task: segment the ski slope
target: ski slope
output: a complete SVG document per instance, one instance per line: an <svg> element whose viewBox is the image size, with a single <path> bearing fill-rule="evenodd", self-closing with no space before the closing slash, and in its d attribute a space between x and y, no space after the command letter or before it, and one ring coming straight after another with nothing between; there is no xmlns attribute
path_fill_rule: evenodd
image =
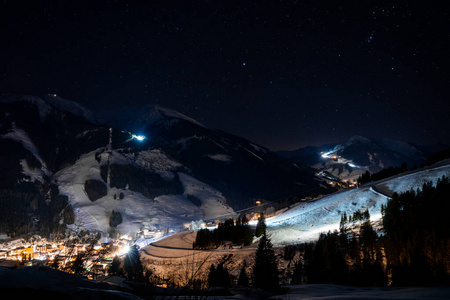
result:
<svg viewBox="0 0 450 300"><path fill-rule="evenodd" d="M400 193L412 189L421 188L425 182L432 181L434 185L439 178L450 175L450 161L444 164L424 170L376 182L357 189L347 190L328 195L313 201L300 203L276 216L266 219L266 223L268 227L268 233L273 244L278 246L306 242L316 240L322 232L326 232L339 229L339 224L341 219L341 215L345 212L351 216L355 211L368 209L371 216L371 221L377 221L381 219L381 206L386 204L388 200L388 196L376 191L373 187L384 185L392 192Z"/></svg>
<svg viewBox="0 0 450 300"><path fill-rule="evenodd" d="M228 206L224 197L219 191L187 174L176 170L182 165L168 157L161 150L141 151L135 155L123 154L115 150L102 152L100 163L96 158L96 154L101 148L80 157L75 164L58 172L55 176L54 182L58 185L60 193L67 196L73 208L75 219L75 223L66 227L76 232L87 230L107 234L109 230L109 218L113 210L121 213L123 220L115 229L117 233L133 236L144 228L152 230L163 230L172 229L179 230L187 226L194 220L200 220L204 218L218 215L233 214L233 209ZM177 195L161 195L152 199L147 198L140 193L127 189L120 189L112 187L107 182L107 195L92 202L85 191L84 184L86 180L93 179L103 181L100 174L101 166L108 163L121 164L135 164L149 172L159 174L163 179L170 180L174 178L174 172L177 173L184 188L184 193ZM197 206L188 199L188 195L194 196L201 201L201 205ZM119 193L124 195L123 200L118 197Z"/></svg>

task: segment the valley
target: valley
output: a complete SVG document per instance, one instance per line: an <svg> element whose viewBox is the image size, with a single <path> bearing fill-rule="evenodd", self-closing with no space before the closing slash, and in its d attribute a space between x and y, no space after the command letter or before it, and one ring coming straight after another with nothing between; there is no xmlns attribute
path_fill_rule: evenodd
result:
<svg viewBox="0 0 450 300"><path fill-rule="evenodd" d="M384 148L364 137L354 137L330 151L317 151L321 164L308 166L293 158L282 157L245 139L212 129L175 111L158 106L149 106L120 122L120 128L96 123L86 110L69 101L50 95L45 97L5 98L0 103L4 112L0 129L2 150L0 160L8 167L1 175L4 180L0 182L2 207L0 254L0 266L13 269L25 267L50 267L102 281L118 275L111 270L117 262L126 260L131 250L136 249L148 277L147 281L160 288L177 287L206 288L212 266L223 266L235 285L245 265L245 274L251 279L261 236L256 236L260 216L264 216L265 234L273 246L281 284L289 284L298 262L305 258L305 246L330 235L345 231L356 240L368 223L377 235L383 235L383 210L393 195L418 189L428 182L435 184L441 178L450 176L450 160L443 160L434 164L402 171L394 176L361 184L347 177L360 175L362 170L374 172L391 163L391 157L407 158L408 152L423 161L422 154L405 144L391 142ZM214 231L231 219L236 224L244 217L253 234L247 246L226 240L210 248L193 248L199 230ZM344 217L366 214L368 218L342 222ZM347 173L343 169L360 171ZM382 149L385 154L374 154Z"/></svg>

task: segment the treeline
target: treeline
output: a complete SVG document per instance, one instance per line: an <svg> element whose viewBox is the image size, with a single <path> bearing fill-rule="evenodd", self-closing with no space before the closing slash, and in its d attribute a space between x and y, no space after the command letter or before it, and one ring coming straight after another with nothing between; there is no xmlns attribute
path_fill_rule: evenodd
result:
<svg viewBox="0 0 450 300"><path fill-rule="evenodd" d="M362 221L369 221L370 219L370 214L368 209L364 210L366 211L361 211L359 210L354 212L352 216L347 217L347 213L345 211L341 217L340 226L341 229L344 229L347 224L354 224L355 222Z"/></svg>
<svg viewBox="0 0 450 300"><path fill-rule="evenodd" d="M193 244L193 249L214 249L218 247L226 241L230 241L234 244L247 246L252 243L253 236L251 228L245 215L241 220L240 216L236 222L231 218L222 223L219 223L218 228L213 230L203 229L197 231L196 238Z"/></svg>
<svg viewBox="0 0 450 300"><path fill-rule="evenodd" d="M402 162L401 166L393 167L392 166L384 169L376 173L371 174L369 171L367 171L358 177L357 181L359 184L363 184L368 182L381 180L408 171L407 164Z"/></svg>
<svg viewBox="0 0 450 300"><path fill-rule="evenodd" d="M253 287L262 289L271 292L280 292L280 272L277 265L277 259L271 242L264 231L259 241L257 249L255 253L255 259L252 267L253 271L252 274L247 274L247 262L244 260L241 266L237 281L233 284L230 273L224 265L225 261L219 262L216 268L213 263L209 270L207 281L208 287L223 287L228 288L234 285L241 287ZM232 256L228 256L226 260L230 258Z"/></svg>
<svg viewBox="0 0 450 300"><path fill-rule="evenodd" d="M72 224L74 221L74 216L72 208L68 200L67 196L61 195L59 193L58 187L54 185L48 186L39 186L40 183L22 182L17 184L14 188L0 188L0 232L6 233L9 237L15 237L32 232L38 233L44 236L51 234L63 233L65 229L65 224ZM43 197L44 192L48 198Z"/></svg>
<svg viewBox="0 0 450 300"><path fill-rule="evenodd" d="M386 286L388 282L387 273L383 264L382 243L368 220L361 227L360 235L350 234L345 231L321 234L318 241L305 244L298 246L301 253L303 251L303 259L297 260L292 274L292 283L297 284L308 284L327 283L370 286Z"/></svg>
<svg viewBox="0 0 450 300"><path fill-rule="evenodd" d="M122 189L128 188L133 191L138 192L150 199L154 198L161 195L168 195L183 194L183 186L176 172L173 180L167 181L157 174L151 173L143 169L141 169L131 165L126 165L112 164L109 166L110 176L110 186ZM101 171L106 175L108 166L105 165L101 167Z"/></svg>
<svg viewBox="0 0 450 300"><path fill-rule="evenodd" d="M448 177L443 177L437 181L436 186L429 182L424 184L421 190L412 190L399 194L393 194L392 198L383 209L383 223L385 234L383 240L386 253L387 267L391 272L393 283L400 285L409 285L450 283L449 275L450 269L450 219L448 215L450 208L450 182Z"/></svg>
<svg viewBox="0 0 450 300"><path fill-rule="evenodd" d="M382 210L384 231L384 235L378 235L372 227L365 213L360 214L362 218L367 220L361 226L359 235L348 232L344 226L337 232L321 234L318 241L297 246L304 256L297 261L293 274L292 283L329 283L374 286L386 286L390 280L392 285L433 285L450 284L450 219L447 214L450 209L450 183L448 177L443 177L437 181L435 188L430 182L423 185L422 189L413 190L400 194L394 194ZM345 223L343 217L340 224Z"/></svg>

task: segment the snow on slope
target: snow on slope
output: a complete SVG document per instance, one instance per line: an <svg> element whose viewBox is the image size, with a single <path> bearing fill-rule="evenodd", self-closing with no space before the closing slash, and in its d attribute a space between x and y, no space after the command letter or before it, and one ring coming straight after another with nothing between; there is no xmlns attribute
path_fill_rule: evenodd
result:
<svg viewBox="0 0 450 300"><path fill-rule="evenodd" d="M143 167L152 162L156 162L148 170L155 170L162 175L168 177L171 170L178 167L178 163L169 159L165 154L158 150L138 152L137 157L131 156L127 157L116 151L112 151L110 156L106 151L101 154L101 163L97 162L94 151L83 156L72 166L62 170L55 174L56 181L59 185L60 193L66 195L73 207L75 218L75 224L67 226L77 232L83 229L107 233L109 228L109 216L113 210L122 214L123 222L116 227L116 232L124 234L133 235L143 228L164 230L169 228L176 229L186 226L193 220L233 213L232 209L227 205L225 199L220 192L188 175L183 173L178 173L184 188L184 193L179 195L162 195L150 200L141 194L127 189L107 188L107 195L93 202L88 197L84 189L84 184L87 179L95 179L101 181L100 170L101 165L107 163L131 164L138 162ZM201 200L202 204L200 208L187 199L187 194L192 195ZM124 193L124 198L113 197L120 194ZM144 158L149 158L149 161L144 161ZM163 169L166 164L168 169Z"/></svg>
<svg viewBox="0 0 450 300"><path fill-rule="evenodd" d="M450 165L445 165L426 170L419 173L408 174L403 176L392 179L387 182L387 187L394 192L401 193L410 190L411 188L415 189L420 188L424 185L423 184L429 181L432 181L433 185L436 184L437 180L443 176L450 176Z"/></svg>
<svg viewBox="0 0 450 300"><path fill-rule="evenodd" d="M232 159L229 155L223 154L214 154L212 155L207 155L210 159L223 162L231 162L232 160Z"/></svg>
<svg viewBox="0 0 450 300"><path fill-rule="evenodd" d="M158 149L153 149L151 150L140 151L136 154L126 154L126 156L134 160L136 164L143 168L151 171L159 175L166 180L171 181L174 177L173 171L174 172L183 165L170 158L162 151Z"/></svg>
<svg viewBox="0 0 450 300"><path fill-rule="evenodd" d="M387 203L388 197L375 191L370 187L366 187L340 192L326 196L312 202L300 203L296 206L274 217L267 219L268 231L274 245L279 245L292 244L316 240L321 233L335 230L339 228L341 215L344 211L349 215L358 210L370 209L371 221L375 221L381 219L381 206ZM389 189L395 192L402 192L412 189L421 188L424 182L431 181L434 183L443 176L450 176L450 164L386 180L386 184Z"/></svg>
<svg viewBox="0 0 450 300"><path fill-rule="evenodd" d="M199 199L202 204L200 206L204 213L205 214L201 217L207 219L214 218L218 218L224 216L235 217L233 209L227 205L226 200L222 193L208 185L204 183L199 181L193 177L184 173L178 173L178 174L184 188L184 195L192 195Z"/></svg>
<svg viewBox="0 0 450 300"><path fill-rule="evenodd" d="M36 159L40 162L42 166L40 170L36 170L30 169L26 161L27 160L21 160L20 163L22 166L24 174L25 174L31 177L32 181L37 180L43 183L43 175L49 175L52 173L48 169L45 163L40 156L37 148L31 140L29 136L25 131L21 129L16 127L13 122L13 129L9 132L0 136L5 139L11 139L22 144L25 149L26 149L34 155Z"/></svg>

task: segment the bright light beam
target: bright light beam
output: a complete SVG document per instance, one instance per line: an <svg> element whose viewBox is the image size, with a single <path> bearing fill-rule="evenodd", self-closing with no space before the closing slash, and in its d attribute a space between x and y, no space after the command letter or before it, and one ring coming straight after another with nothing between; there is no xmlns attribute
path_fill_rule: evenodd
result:
<svg viewBox="0 0 450 300"><path fill-rule="evenodd" d="M146 137L142 135L137 135L133 134L132 137L133 138L137 139L139 141L143 141Z"/></svg>

